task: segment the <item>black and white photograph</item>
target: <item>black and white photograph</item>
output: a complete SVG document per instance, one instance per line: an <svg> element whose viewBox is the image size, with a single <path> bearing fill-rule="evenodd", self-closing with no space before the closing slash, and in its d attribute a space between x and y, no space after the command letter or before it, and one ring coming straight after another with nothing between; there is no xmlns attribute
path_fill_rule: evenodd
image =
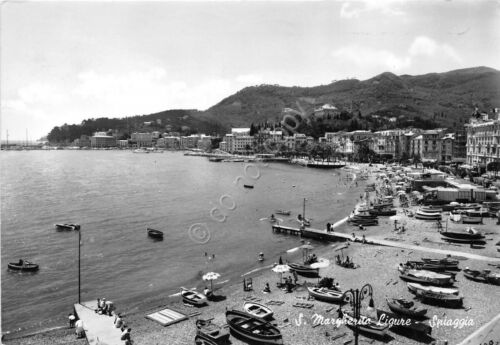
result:
<svg viewBox="0 0 500 345"><path fill-rule="evenodd" d="M9 345L227 345L262 344L305 345L349 344L432 345L500 345L500 27L500 0L450 0L216 1L108 1L1 1L0 12L0 155L1 344Z"/></svg>

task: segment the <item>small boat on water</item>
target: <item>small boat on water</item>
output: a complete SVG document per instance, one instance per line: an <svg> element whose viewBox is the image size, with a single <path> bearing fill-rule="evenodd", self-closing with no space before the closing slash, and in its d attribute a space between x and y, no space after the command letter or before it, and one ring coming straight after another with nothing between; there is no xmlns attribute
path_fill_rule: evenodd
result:
<svg viewBox="0 0 500 345"><path fill-rule="evenodd" d="M80 226L79 224L69 223L63 223L65 224L57 223L59 224L55 224L56 229L61 230L80 230Z"/></svg>
<svg viewBox="0 0 500 345"><path fill-rule="evenodd" d="M309 265L302 264L296 263L287 263L290 268L290 269L297 272L297 274L304 275L308 275L312 276L313 275L317 276L319 272L319 268L313 268Z"/></svg>
<svg viewBox="0 0 500 345"><path fill-rule="evenodd" d="M31 272L38 271L40 265L32 263L28 261L20 259L19 262L13 263L8 263L8 268L12 270L22 271Z"/></svg>
<svg viewBox="0 0 500 345"><path fill-rule="evenodd" d="M275 212L276 214L285 215L289 216L291 213L292 212L288 210L284 210L279 209L275 210Z"/></svg>
<svg viewBox="0 0 500 345"><path fill-rule="evenodd" d="M439 286L448 286L452 285L455 281L451 275L438 273L431 271L426 270L408 269L400 270L400 278L406 281L415 282L423 284L427 284Z"/></svg>
<svg viewBox="0 0 500 345"><path fill-rule="evenodd" d="M197 332L195 339L195 345L213 345L228 344L230 335L228 331L217 325L212 323L211 320L202 320L200 319L196 321Z"/></svg>
<svg viewBox="0 0 500 345"><path fill-rule="evenodd" d="M243 307L244 311L258 318L263 319L268 319L272 317L273 315L273 311L268 307L264 305L254 302L246 302Z"/></svg>
<svg viewBox="0 0 500 345"><path fill-rule="evenodd" d="M156 239L163 239L163 233L162 231L151 228L147 228L147 230L148 236L149 236Z"/></svg>
<svg viewBox="0 0 500 345"><path fill-rule="evenodd" d="M386 336L389 326L387 323L383 323L373 320L373 319L363 315L361 315L359 321L354 318L352 312L344 312L344 319L346 324L349 328L353 328L357 326L359 331L368 334L378 337L382 338Z"/></svg>
<svg viewBox="0 0 500 345"><path fill-rule="evenodd" d="M255 187L252 185L244 184L244 186L243 184L244 188L252 189Z"/></svg>
<svg viewBox="0 0 500 345"><path fill-rule="evenodd" d="M283 345L283 340L279 329L270 323L245 312L234 310L226 310L226 320L230 330L247 340L260 344L270 344Z"/></svg>
<svg viewBox="0 0 500 345"><path fill-rule="evenodd" d="M199 306L203 305L207 303L207 297L203 294L199 292L193 290L189 290L184 288L182 288L181 293L182 298L185 303L191 304Z"/></svg>
<svg viewBox="0 0 500 345"><path fill-rule="evenodd" d="M224 158L220 157L209 157L209 161L212 162L222 162Z"/></svg>
<svg viewBox="0 0 500 345"><path fill-rule="evenodd" d="M343 300L344 296L344 292L336 290L333 290L325 288L311 287L307 287L310 296L317 300L326 302L331 303L341 303Z"/></svg>

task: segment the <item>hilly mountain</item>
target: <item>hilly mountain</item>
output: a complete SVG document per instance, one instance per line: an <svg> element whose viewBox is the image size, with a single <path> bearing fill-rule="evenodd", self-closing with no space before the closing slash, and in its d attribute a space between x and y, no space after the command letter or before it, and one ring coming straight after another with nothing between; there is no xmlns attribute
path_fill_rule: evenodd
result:
<svg viewBox="0 0 500 345"><path fill-rule="evenodd" d="M244 127L265 122L277 124L283 119L283 108L303 109L308 115L312 113L315 107L327 103L334 105L340 111L340 116L316 119L300 130L304 133L317 137L328 131L364 129L378 130L411 126L423 128L433 128L438 127L461 128L476 108L488 112L493 108L500 108L500 71L486 67L476 67L441 73L431 73L417 76L405 75L398 76L390 72L386 72L364 81L353 79L336 81L330 84L311 87L287 87L276 85L263 85L247 87L228 97L205 111L193 110L168 110L157 113L117 119L102 118L85 120L79 125L64 125L53 129L48 136L50 142L70 142L84 134L90 136L94 132L112 129L118 137L127 138L133 131L172 131L187 134L193 133L224 134L232 127Z"/></svg>
<svg viewBox="0 0 500 345"><path fill-rule="evenodd" d="M298 110L298 104L310 113L316 105L327 103L333 104L340 110L359 115L359 119L369 130L370 124L366 119L374 115L388 118L392 117L412 121L416 118L433 121L435 125L449 128L462 126L476 107L487 112L494 107L500 107L500 72L494 69L485 67L476 67L441 73L432 73L418 76L402 75L398 76L392 73L386 72L364 81L353 79L337 81L330 84L312 87L284 87L276 85L264 85L248 87L228 97L199 115L221 123L228 127L247 127L252 123L282 120L282 109L286 107Z"/></svg>

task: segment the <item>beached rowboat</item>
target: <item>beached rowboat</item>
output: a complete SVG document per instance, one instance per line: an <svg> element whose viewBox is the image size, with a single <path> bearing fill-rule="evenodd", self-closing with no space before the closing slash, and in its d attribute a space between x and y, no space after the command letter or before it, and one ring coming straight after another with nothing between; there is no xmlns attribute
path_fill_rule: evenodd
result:
<svg viewBox="0 0 500 345"><path fill-rule="evenodd" d="M319 268L313 268L309 266L311 265L307 265L296 263L289 263L288 266L289 266L291 270L295 271L299 274L304 275L318 275L319 271Z"/></svg>
<svg viewBox="0 0 500 345"><path fill-rule="evenodd" d="M358 321L354 318L352 313L348 312L344 312L344 318L346 325L350 328L356 327L356 323L359 331L365 333L376 336L382 338L386 336L388 331L389 325L385 323L381 323L363 315L360 316L360 320Z"/></svg>
<svg viewBox="0 0 500 345"><path fill-rule="evenodd" d="M413 318L420 318L424 317L427 312L427 309L414 307L414 301L409 301L402 299L398 299L392 298L394 299L387 299L387 304L391 311L398 314L412 317Z"/></svg>
<svg viewBox="0 0 500 345"><path fill-rule="evenodd" d="M340 291L323 288L311 287L307 287L310 296L317 300L326 302L331 303L341 303L343 299L344 295L344 292Z"/></svg>
<svg viewBox="0 0 500 345"><path fill-rule="evenodd" d="M419 292L430 292L438 294L457 295L459 293L458 289L454 288L446 288L431 286L425 286L418 283L407 283L407 286L410 292L416 294Z"/></svg>
<svg viewBox="0 0 500 345"><path fill-rule="evenodd" d="M416 297L420 299L425 303L438 305L448 307L461 307L463 304L463 296L459 296L458 294L451 294L439 293L431 291L424 291L418 290L416 293Z"/></svg>
<svg viewBox="0 0 500 345"><path fill-rule="evenodd" d="M461 218L463 224L482 224L483 222L483 218L481 217L474 216L462 215Z"/></svg>
<svg viewBox="0 0 500 345"><path fill-rule="evenodd" d="M446 274L442 274L431 271L426 270L406 269L402 270L400 265L400 278L406 281L416 282L418 283L435 285L440 286L446 286L453 285L454 281L453 276Z"/></svg>
<svg viewBox="0 0 500 345"><path fill-rule="evenodd" d="M196 332L195 343L197 345L215 345L224 344L228 343L230 335L228 331L217 325L212 323L211 320L200 320L202 319L196 321L197 333Z"/></svg>
<svg viewBox="0 0 500 345"><path fill-rule="evenodd" d="M243 308L247 313L252 315L261 319L268 319L272 317L273 315L273 311L268 307L258 303L254 302L246 302L243 307Z"/></svg>
<svg viewBox="0 0 500 345"><path fill-rule="evenodd" d="M235 310L226 310L226 321L230 328L230 330L249 341L251 341L260 344L283 344L282 336L278 328L267 322L247 313Z"/></svg>
<svg viewBox="0 0 500 345"><path fill-rule="evenodd" d="M199 292L193 290L189 290L182 287L181 294L183 301L189 304L198 305L198 306L203 305L207 303L207 297L203 294Z"/></svg>

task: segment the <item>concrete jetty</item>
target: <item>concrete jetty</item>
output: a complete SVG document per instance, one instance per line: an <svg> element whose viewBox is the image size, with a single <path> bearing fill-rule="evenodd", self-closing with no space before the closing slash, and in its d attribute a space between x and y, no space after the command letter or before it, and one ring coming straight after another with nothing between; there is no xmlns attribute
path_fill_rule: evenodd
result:
<svg viewBox="0 0 500 345"><path fill-rule="evenodd" d="M92 302L85 302L81 304L74 304L75 311L79 319L83 321L84 330L89 344L92 345L104 344L109 345L123 345L123 341L121 341L121 330L114 325L114 316L102 315L94 312L97 307L96 300Z"/></svg>
<svg viewBox="0 0 500 345"><path fill-rule="evenodd" d="M307 227L303 229L279 225L278 223L272 226L273 233L274 232L289 234L300 236L303 238L309 238L317 240L333 242L346 241L363 242L363 238L359 236L355 236L343 233L336 232L317 229ZM449 255L466 257L470 259L500 263L500 258L484 256L470 253L426 247L393 241L386 240L369 237L365 237L365 243L370 244L387 246L432 253L445 255Z"/></svg>

